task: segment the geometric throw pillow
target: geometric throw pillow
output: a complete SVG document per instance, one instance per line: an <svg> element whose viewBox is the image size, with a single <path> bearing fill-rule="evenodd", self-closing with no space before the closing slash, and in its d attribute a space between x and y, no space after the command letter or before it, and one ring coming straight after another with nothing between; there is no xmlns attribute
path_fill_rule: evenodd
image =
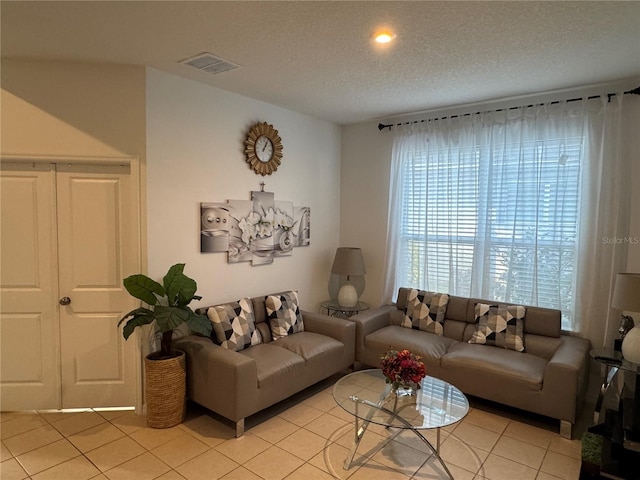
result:
<svg viewBox="0 0 640 480"><path fill-rule="evenodd" d="M523 329L526 310L525 306L499 304L495 305L490 305L481 303L477 303L475 307L476 329L468 343L483 344L491 345L521 352L524 352L524 346Z"/></svg>
<svg viewBox="0 0 640 480"><path fill-rule="evenodd" d="M285 337L290 334L304 331L303 319L300 311L297 292L292 291L281 294L266 296L265 301L266 311L270 326L273 340Z"/></svg>
<svg viewBox="0 0 640 480"><path fill-rule="evenodd" d="M443 325L447 306L449 298L448 294L429 292L413 289L408 292L407 302L401 326L432 333L439 335L443 335Z"/></svg>
<svg viewBox="0 0 640 480"><path fill-rule="evenodd" d="M251 300L250 298L244 298L237 301L211 307L207 310L207 314L212 323L213 329L211 337L218 345L230 350L239 351L249 346L262 343L259 331L256 329Z"/></svg>

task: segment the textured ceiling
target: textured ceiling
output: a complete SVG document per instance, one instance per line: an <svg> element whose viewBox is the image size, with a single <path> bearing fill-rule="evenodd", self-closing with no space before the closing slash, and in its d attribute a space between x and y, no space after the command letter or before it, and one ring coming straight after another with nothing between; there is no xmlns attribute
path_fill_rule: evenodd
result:
<svg viewBox="0 0 640 480"><path fill-rule="evenodd" d="M640 2L562 2L460 2L280 1L116 2L24 2L4 1L0 2L2 56L144 65L341 124L474 102L640 77ZM243 67L213 76L176 63L205 50ZM391 27L397 34L397 41L383 49L374 45L369 36L379 26Z"/></svg>

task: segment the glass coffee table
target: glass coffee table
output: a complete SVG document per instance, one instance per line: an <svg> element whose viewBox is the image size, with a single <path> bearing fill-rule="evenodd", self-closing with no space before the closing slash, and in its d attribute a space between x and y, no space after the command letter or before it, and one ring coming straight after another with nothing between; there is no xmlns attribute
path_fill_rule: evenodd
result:
<svg viewBox="0 0 640 480"><path fill-rule="evenodd" d="M405 391L399 392L392 391L391 386L385 382L385 378L380 368L355 372L345 376L336 382L333 389L333 396L338 405L354 417L355 427L354 442L345 462L344 469L349 469L359 444L370 423L381 425L385 427L411 430L424 442L437 458L451 479L453 478L449 470L439 454L440 446L440 428L456 423L465 417L469 409L468 400L462 392L452 385L439 379L427 376L422 380L420 389L409 394ZM432 445L419 430L436 429L436 447Z"/></svg>

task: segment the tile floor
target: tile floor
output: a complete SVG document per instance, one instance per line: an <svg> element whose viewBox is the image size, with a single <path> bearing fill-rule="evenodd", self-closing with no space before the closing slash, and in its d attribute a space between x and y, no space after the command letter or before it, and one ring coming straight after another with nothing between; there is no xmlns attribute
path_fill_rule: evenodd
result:
<svg viewBox="0 0 640 480"><path fill-rule="evenodd" d="M359 480L422 480L447 478L443 469L413 434L372 425L363 439L350 470L345 471L342 466L352 441L353 419L336 405L331 394L331 382L325 382L248 420L246 435L236 440L229 425L197 405L189 405L187 419L176 427L162 430L147 428L144 417L135 415L132 411L22 412L0 414L1 445L0 472L2 480L30 478L36 480L98 479L225 480L328 480L333 478ZM557 422L529 418L517 413L475 404L474 400L466 419L441 431L441 454L456 480L578 480L581 448L579 440L566 440L557 435ZM435 441L435 432L429 432L430 440Z"/></svg>

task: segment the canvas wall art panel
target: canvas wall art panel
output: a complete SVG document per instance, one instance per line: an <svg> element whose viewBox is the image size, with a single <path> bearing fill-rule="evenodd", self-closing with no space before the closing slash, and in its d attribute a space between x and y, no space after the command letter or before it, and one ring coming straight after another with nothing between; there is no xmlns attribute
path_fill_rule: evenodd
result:
<svg viewBox="0 0 640 480"><path fill-rule="evenodd" d="M274 192L252 191L250 200L229 200L225 203L217 202L201 203L201 253L227 252L228 263L250 262L254 265L264 265L272 263L276 257L291 256L294 247L306 246L310 245L310 207L297 207L290 201L275 200Z"/></svg>

